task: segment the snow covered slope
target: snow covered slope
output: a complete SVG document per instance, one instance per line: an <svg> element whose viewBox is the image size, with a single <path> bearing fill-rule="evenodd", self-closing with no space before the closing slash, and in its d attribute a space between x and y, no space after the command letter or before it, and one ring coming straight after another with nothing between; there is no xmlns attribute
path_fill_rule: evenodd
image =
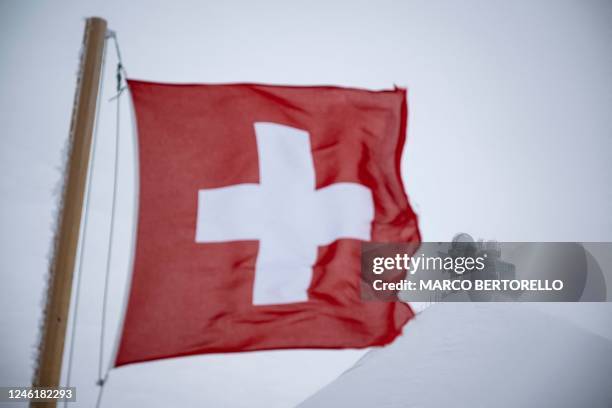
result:
<svg viewBox="0 0 612 408"><path fill-rule="evenodd" d="M612 307L608 304L475 304L446 303L432 305L405 326L404 335L387 347L371 351L335 381L302 403L298 408L379 407L391 408L400 407L537 407L541 408L612 407L612 333L602 325L602 318L612 323ZM574 310L566 318L565 310ZM597 311L597 316L592 316L588 311Z"/></svg>

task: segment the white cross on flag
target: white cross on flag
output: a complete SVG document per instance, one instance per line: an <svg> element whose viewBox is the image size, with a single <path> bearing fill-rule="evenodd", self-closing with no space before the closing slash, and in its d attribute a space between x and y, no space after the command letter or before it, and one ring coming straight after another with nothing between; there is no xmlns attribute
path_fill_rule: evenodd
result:
<svg viewBox="0 0 612 408"><path fill-rule="evenodd" d="M136 113L139 147L139 215L130 293L115 365L193 354L289 348L344 348L383 345L393 340L413 313L405 303L361 301L360 292L360 244L365 241L390 242L420 242L419 231L403 187L399 169L406 128L406 98L404 90L372 91L334 87L298 87L243 84L223 85L167 85L130 80L129 85Z"/></svg>

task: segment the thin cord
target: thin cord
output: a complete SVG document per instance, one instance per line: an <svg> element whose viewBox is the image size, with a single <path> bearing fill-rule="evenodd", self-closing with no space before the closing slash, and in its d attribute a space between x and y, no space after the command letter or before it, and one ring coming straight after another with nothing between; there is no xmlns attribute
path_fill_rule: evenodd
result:
<svg viewBox="0 0 612 408"><path fill-rule="evenodd" d="M105 385L107 381L109 376L109 372L107 372L104 379L100 380L101 382L101 384L99 384L99 390L97 398L95 407L98 408L100 408L102 400L103 393L104 389L104 385Z"/></svg>
<svg viewBox="0 0 612 408"><path fill-rule="evenodd" d="M109 38L113 39L114 45L115 45L116 55L119 62L121 63L122 60L119 46L116 33L115 31L110 30L109 33Z"/></svg>
<svg viewBox="0 0 612 408"><path fill-rule="evenodd" d="M89 207L91 191L91 187L97 147L97 137L99 125L99 116L104 80L104 71L106 59L106 43L105 41L102 54L101 70L102 74L100 80L98 91L94 126L92 137L91 159L88 166L86 182L86 189L83 213L83 225L78 252L79 261L77 266L75 296L73 316L71 326L71 330L67 372L66 382L66 386L70 387L72 373L75 343L77 328L78 315L83 268L83 262L87 236ZM68 401L65 400L63 406L67 407Z"/></svg>
<svg viewBox="0 0 612 408"><path fill-rule="evenodd" d="M109 280L113 248L114 234L114 229L116 214L116 208L118 184L118 174L120 138L120 112L121 90L115 99L116 101L116 121L115 144L115 153L113 175L113 190L112 195L111 218L106 264L106 268L101 319L100 345L100 349L98 373L99 380L103 379L102 369L103 365L105 329L106 325L106 315ZM117 88L120 90L120 81Z"/></svg>
<svg viewBox="0 0 612 408"><path fill-rule="evenodd" d="M108 38L112 39L115 46L116 56L118 61L117 74L117 93L111 100L120 96L120 95L125 88L125 86L122 86L122 80L121 76L123 75L124 78L127 78L128 76L122 61L120 49L116 33L113 31L109 31L109 35Z"/></svg>
<svg viewBox="0 0 612 408"><path fill-rule="evenodd" d="M102 303L99 350L98 369L98 379L97 383L99 389L96 407L101 406L103 391L112 366L110 365L103 374L104 349L106 325L109 282L114 236L114 229L116 214L116 208L118 185L118 170L120 155L120 115L121 107L120 103L122 94L125 89L122 85L122 75L126 73L121 60L121 56L115 32L110 31L108 37L114 40L118 60L116 77L117 79L117 94L111 100L115 100L116 106L115 135L115 152L113 174L112 204L111 209L110 229L107 248L106 267Z"/></svg>
<svg viewBox="0 0 612 408"><path fill-rule="evenodd" d="M103 365L106 316L106 306L108 295L108 288L110 271L110 267L112 256L112 246L114 235L114 229L116 209L116 196L118 180L117 174L119 158L119 120L120 98L116 98L116 115L115 150L113 177L113 186L111 212L110 230L107 250L106 265L106 270L104 284L103 299L101 319L99 362L98 369L98 379L101 380L103 379L102 369Z"/></svg>

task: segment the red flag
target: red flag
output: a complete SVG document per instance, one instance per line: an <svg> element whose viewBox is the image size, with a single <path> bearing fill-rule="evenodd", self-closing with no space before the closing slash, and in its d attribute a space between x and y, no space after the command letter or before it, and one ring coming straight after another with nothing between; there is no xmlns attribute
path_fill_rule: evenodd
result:
<svg viewBox="0 0 612 408"><path fill-rule="evenodd" d="M130 80L129 84L136 115L139 155L139 204L138 225L129 298L115 365L193 354L291 348L352 348L383 345L393 340L413 313L405 303L362 302L360 298L360 243L364 241L393 242L416 242L420 240L416 217L410 206L401 181L400 160L406 129L406 95L404 90L374 91L334 87L302 87L243 84L221 85L168 85Z"/></svg>

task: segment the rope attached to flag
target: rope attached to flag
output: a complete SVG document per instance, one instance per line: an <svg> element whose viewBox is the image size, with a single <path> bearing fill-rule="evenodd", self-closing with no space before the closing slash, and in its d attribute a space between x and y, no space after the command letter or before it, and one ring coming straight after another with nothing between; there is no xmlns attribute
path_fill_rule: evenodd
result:
<svg viewBox="0 0 612 408"><path fill-rule="evenodd" d="M114 229L116 214L116 208L118 184L118 171L120 147L120 126L121 96L126 88L123 84L123 80L127 75L122 62L121 55L116 33L110 30L108 38L113 40L115 46L116 56L118 61L116 71L116 80L117 78L116 90L117 94L110 99L110 101L115 101L116 108L115 127L115 152L113 174L113 181L112 202L110 224L110 229L107 250L106 266L102 304L100 333L99 352L98 379L96 383L99 387L98 397L96 403L96 408L100 408L105 384L106 385L113 362L109 362L108 366L103 374L104 345L105 339L109 282L114 236Z"/></svg>

